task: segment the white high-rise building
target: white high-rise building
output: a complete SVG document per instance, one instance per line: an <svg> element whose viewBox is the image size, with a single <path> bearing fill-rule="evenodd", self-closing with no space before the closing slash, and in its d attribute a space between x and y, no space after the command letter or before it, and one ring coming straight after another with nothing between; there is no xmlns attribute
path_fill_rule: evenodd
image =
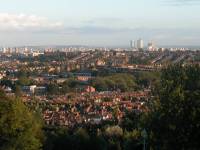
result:
<svg viewBox="0 0 200 150"><path fill-rule="evenodd" d="M134 44L134 48L137 49L137 41L135 39Z"/></svg>
<svg viewBox="0 0 200 150"><path fill-rule="evenodd" d="M140 40L137 40L137 48L140 49L144 48L144 43L142 39L138 39Z"/></svg>

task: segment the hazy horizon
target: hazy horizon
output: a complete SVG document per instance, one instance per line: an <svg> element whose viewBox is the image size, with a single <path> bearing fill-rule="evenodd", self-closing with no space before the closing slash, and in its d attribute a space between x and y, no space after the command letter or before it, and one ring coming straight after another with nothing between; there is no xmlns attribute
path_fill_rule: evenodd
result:
<svg viewBox="0 0 200 150"><path fill-rule="evenodd" d="M15 1L12 0L2 1L0 7L0 46L19 46L58 45L75 45L98 46L128 46L130 40L136 40L141 37L146 43L152 40L159 46L163 45L168 46L172 45L185 46L199 46L200 36L200 15L200 0L142 0L138 1L132 0L92 0L94 1L88 0L59 0L61 1L45 0L41 1L37 0L19 0Z"/></svg>

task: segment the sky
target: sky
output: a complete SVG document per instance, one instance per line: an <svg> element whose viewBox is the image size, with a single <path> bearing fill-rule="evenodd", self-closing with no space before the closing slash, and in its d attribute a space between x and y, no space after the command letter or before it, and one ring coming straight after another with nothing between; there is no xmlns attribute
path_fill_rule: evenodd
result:
<svg viewBox="0 0 200 150"><path fill-rule="evenodd" d="M200 45L200 0L0 0L0 46L24 46L47 45L77 45L100 46L128 46L130 40L135 40L141 38L147 43L149 41L153 41L158 45L191 45L195 46Z"/></svg>

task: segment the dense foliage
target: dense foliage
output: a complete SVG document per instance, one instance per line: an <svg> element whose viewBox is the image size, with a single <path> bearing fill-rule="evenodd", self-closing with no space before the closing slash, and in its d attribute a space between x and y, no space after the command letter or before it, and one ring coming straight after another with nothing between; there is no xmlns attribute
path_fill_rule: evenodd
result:
<svg viewBox="0 0 200 150"><path fill-rule="evenodd" d="M0 93L0 149L3 150L38 150L42 148L42 141L43 137L42 130L42 125L40 121L36 116L36 115L29 110L21 101L20 99L10 98L6 97L1 91Z"/></svg>
<svg viewBox="0 0 200 150"><path fill-rule="evenodd" d="M103 77L98 77L92 81L92 86L93 86L99 91L103 91L118 90L118 89L122 91L127 91L136 89L135 77L133 75L127 74L113 74L115 75L111 75Z"/></svg>
<svg viewBox="0 0 200 150"><path fill-rule="evenodd" d="M191 67L191 66L184 67L180 66L172 66L163 70L161 78L160 85L157 91L157 97L150 108L150 111L147 116L146 125L149 131L150 137L150 144L153 149L164 149L162 150L175 149L179 150L182 149L192 149L194 150L199 149L200 145L199 143L200 133L200 71L200 66L195 66Z"/></svg>

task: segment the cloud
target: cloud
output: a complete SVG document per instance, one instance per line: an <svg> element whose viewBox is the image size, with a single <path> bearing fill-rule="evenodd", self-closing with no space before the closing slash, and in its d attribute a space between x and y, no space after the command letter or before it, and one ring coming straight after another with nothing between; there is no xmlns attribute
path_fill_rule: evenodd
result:
<svg viewBox="0 0 200 150"><path fill-rule="evenodd" d="M196 5L200 4L200 0L164 0L164 3L168 5L177 6L185 6Z"/></svg>
<svg viewBox="0 0 200 150"><path fill-rule="evenodd" d="M18 14L0 13L0 30L8 31L9 30L38 30L44 28L54 28L61 27L63 24L60 22L52 22L47 19L47 18L34 15Z"/></svg>
<svg viewBox="0 0 200 150"><path fill-rule="evenodd" d="M181 27L183 28L170 27L162 26L162 28L156 27L152 28L148 27L142 27L138 28L137 25L124 19L121 20L117 18L99 19L95 19L87 21L83 23L75 23L68 21L69 23L64 24L56 21L52 21L47 18L34 15L18 14L14 14L0 13L0 43L10 45L28 45L35 44L33 45L48 44L68 44L107 45L126 45L130 39L135 39L142 38L146 41L153 40L158 41L156 42L163 45L166 44L198 44L200 39L200 28ZM132 24L131 26L128 24ZM120 23L117 22L124 22Z"/></svg>

